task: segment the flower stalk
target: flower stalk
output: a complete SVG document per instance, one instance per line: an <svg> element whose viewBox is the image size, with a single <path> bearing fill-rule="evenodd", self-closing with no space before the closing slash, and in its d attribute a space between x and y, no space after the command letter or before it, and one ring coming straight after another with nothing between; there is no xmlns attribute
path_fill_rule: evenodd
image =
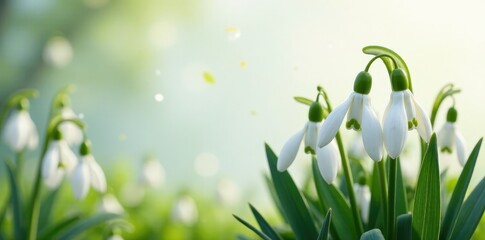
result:
<svg viewBox="0 0 485 240"><path fill-rule="evenodd" d="M390 165L389 172L389 191L388 218L388 239L390 240L395 239L396 216L396 196L397 164L399 158L394 159L390 158L388 158L389 164Z"/></svg>

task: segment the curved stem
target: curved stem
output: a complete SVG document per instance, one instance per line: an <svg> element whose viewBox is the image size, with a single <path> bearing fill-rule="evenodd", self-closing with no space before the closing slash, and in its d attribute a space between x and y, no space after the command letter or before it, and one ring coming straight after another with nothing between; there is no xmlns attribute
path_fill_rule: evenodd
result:
<svg viewBox="0 0 485 240"><path fill-rule="evenodd" d="M394 58L391 56L387 54L381 54L379 55L378 55L374 57L370 60L366 66L365 71L368 72L370 68L370 67L374 61L383 57L387 57L387 58L391 59L391 60L396 68L398 66Z"/></svg>
<svg viewBox="0 0 485 240"><path fill-rule="evenodd" d="M387 199L388 201L387 191L388 187L387 184L387 180L385 164L384 160L382 160L376 163L378 170L379 179L380 183L381 199L382 204L381 209L383 210L383 214L385 218L384 224L384 228L387 230L386 224L387 224L387 219L388 215L387 214L388 208ZM386 231L382 234L386 234L387 231Z"/></svg>
<svg viewBox="0 0 485 240"><path fill-rule="evenodd" d="M390 240L395 239L395 234L396 214L396 208L395 210L396 202L396 190L397 164L398 158L395 159L389 158L389 163L390 167L389 172L389 194L388 215L388 239Z"/></svg>

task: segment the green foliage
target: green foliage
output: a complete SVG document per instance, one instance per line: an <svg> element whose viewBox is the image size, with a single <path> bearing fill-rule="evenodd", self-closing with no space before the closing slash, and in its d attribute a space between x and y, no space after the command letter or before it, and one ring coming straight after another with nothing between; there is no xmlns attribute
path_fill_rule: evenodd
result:
<svg viewBox="0 0 485 240"><path fill-rule="evenodd" d="M384 236L383 236L381 231L378 229L373 229L371 230L366 232L362 235L360 239L363 240L385 240Z"/></svg>

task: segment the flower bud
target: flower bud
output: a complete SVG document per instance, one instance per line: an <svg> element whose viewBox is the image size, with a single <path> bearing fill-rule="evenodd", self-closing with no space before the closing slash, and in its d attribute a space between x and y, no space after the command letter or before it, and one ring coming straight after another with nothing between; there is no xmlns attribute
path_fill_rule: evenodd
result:
<svg viewBox="0 0 485 240"><path fill-rule="evenodd" d="M372 79L371 75L367 72L366 71L362 71L358 73L354 82L354 92L362 94L369 94L370 91L372 86Z"/></svg>
<svg viewBox="0 0 485 240"><path fill-rule="evenodd" d="M406 74L403 69L399 68L397 68L393 70L391 74L391 80L392 90L395 91L403 91L408 89L409 87L409 85L408 80Z"/></svg>
<svg viewBox="0 0 485 240"><path fill-rule="evenodd" d="M323 108L321 104L318 102L313 102L310 106L308 117L310 121L315 122L320 122L323 120L324 116Z"/></svg>
<svg viewBox="0 0 485 240"><path fill-rule="evenodd" d="M447 113L447 122L455 123L457 120L457 114L458 114L456 109L453 107L449 108L449 109Z"/></svg>

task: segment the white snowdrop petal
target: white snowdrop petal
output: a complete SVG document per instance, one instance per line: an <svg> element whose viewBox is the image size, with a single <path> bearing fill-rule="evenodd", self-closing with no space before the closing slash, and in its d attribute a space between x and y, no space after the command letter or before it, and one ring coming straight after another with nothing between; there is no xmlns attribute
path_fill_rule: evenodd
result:
<svg viewBox="0 0 485 240"><path fill-rule="evenodd" d="M366 185L354 184L354 188L356 199L356 201L360 208L361 212L361 216L365 224L368 222L371 196L371 195L369 187Z"/></svg>
<svg viewBox="0 0 485 240"><path fill-rule="evenodd" d="M456 150L459 162L463 166L465 165L467 161L466 152L465 141L463 137L459 132L455 130L455 138Z"/></svg>
<svg viewBox="0 0 485 240"><path fill-rule="evenodd" d="M406 90L403 92L404 96L404 102L406 113L408 123L409 123L413 124L413 120L416 119L416 113L413 100L412 98L412 94L409 90ZM412 125L411 129L414 129L415 127L416 126Z"/></svg>
<svg viewBox="0 0 485 240"><path fill-rule="evenodd" d="M38 134L37 128L36 128L35 124L27 111L26 114L27 112L26 122L27 120L26 125L28 125L28 129L27 144L26 142L28 148L31 149L31 150L36 148L38 144L39 139Z"/></svg>
<svg viewBox="0 0 485 240"><path fill-rule="evenodd" d="M307 128L307 123L304 128L295 134L286 142L281 151L277 162L277 169L281 172L286 170L292 163L295 159L299 149L304 136L304 134Z"/></svg>
<svg viewBox="0 0 485 240"><path fill-rule="evenodd" d="M90 175L88 167L85 161L81 160L74 169L71 175L71 179L72 189L75 196L78 200L83 199L87 194L89 190L90 182Z"/></svg>
<svg viewBox="0 0 485 240"><path fill-rule="evenodd" d="M89 170L91 186L99 192L105 192L107 187L105 175L102 169L99 165L91 155L85 156L87 165Z"/></svg>
<svg viewBox="0 0 485 240"><path fill-rule="evenodd" d="M318 147L323 147L330 143L335 136L338 131L347 112L354 97L355 93L352 93L346 101L334 109L327 117L324 121L319 131L317 143Z"/></svg>
<svg viewBox="0 0 485 240"><path fill-rule="evenodd" d="M59 155L59 141L52 141L49 145L48 149L45 154L44 158L42 162L42 174L43 178L48 178L55 172L59 165L60 156Z"/></svg>
<svg viewBox="0 0 485 240"><path fill-rule="evenodd" d="M69 145L77 145L81 143L83 139L83 134L81 129L75 124L71 122L64 122L60 124L60 129L63 134L64 138ZM64 119L77 119L78 117L71 108L66 107L62 109L61 114Z"/></svg>
<svg viewBox="0 0 485 240"><path fill-rule="evenodd" d="M424 141L428 143L431 137L433 132L430 120L426 112L417 101L413 98L414 104L415 104L416 114L416 119L418 123L417 130L419 134Z"/></svg>
<svg viewBox="0 0 485 240"><path fill-rule="evenodd" d="M372 159L376 161L380 161L382 157L383 151L382 147L383 141L381 125L380 124L376 114L372 108L371 109L370 100L368 96L363 97L363 104L362 127L362 138L365 150Z"/></svg>
<svg viewBox="0 0 485 240"><path fill-rule="evenodd" d="M46 178L44 178L44 182L48 188L54 189L58 188L62 181L65 174L65 173L64 169L60 168L58 168Z"/></svg>
<svg viewBox="0 0 485 240"><path fill-rule="evenodd" d="M21 112L24 112L22 111L12 111L5 123L3 131L3 139L8 146L12 149L16 151L18 151L22 150L22 143L27 140L22 139L25 138L25 133L22 133L26 131L25 127L20 126L21 124Z"/></svg>
<svg viewBox="0 0 485 240"><path fill-rule="evenodd" d="M339 155L338 148L334 140L324 147L317 150L317 161L319 170L321 175L328 184L332 184L335 180L340 167L340 160Z"/></svg>
<svg viewBox="0 0 485 240"><path fill-rule="evenodd" d="M438 139L438 144L441 151L443 148L447 148L450 150L452 150L454 146L454 126L452 123L448 122L446 122L443 126L438 133L437 137Z"/></svg>
<svg viewBox="0 0 485 240"><path fill-rule="evenodd" d="M359 123L358 124L362 125L362 114L363 96L365 95L361 94L356 93L352 94L354 95L352 103L350 105L347 116L347 121L349 121L353 119L357 121ZM351 128L355 130L360 130L355 128L355 124L354 126L353 124Z"/></svg>
<svg viewBox="0 0 485 240"><path fill-rule="evenodd" d="M59 142L60 156L60 160L63 166L66 170L70 174L77 163L77 157L68 145L66 141L63 140Z"/></svg>
<svg viewBox="0 0 485 240"><path fill-rule="evenodd" d="M394 159L398 157L401 153L404 147L405 141L406 141L408 128L407 127L407 119L404 107L403 96L403 91L399 92L392 92L390 105L386 115L384 116L383 127L383 136L384 144L390 157Z"/></svg>
<svg viewBox="0 0 485 240"><path fill-rule="evenodd" d="M316 145L318 133L318 131L321 125L321 123L313 122L310 121L307 123L307 127L305 135L305 147L310 147L316 152L317 147Z"/></svg>
<svg viewBox="0 0 485 240"><path fill-rule="evenodd" d="M117 199L113 194L107 194L102 197L99 207L99 211L101 212L118 214L122 214L124 213L124 209L120 203Z"/></svg>

